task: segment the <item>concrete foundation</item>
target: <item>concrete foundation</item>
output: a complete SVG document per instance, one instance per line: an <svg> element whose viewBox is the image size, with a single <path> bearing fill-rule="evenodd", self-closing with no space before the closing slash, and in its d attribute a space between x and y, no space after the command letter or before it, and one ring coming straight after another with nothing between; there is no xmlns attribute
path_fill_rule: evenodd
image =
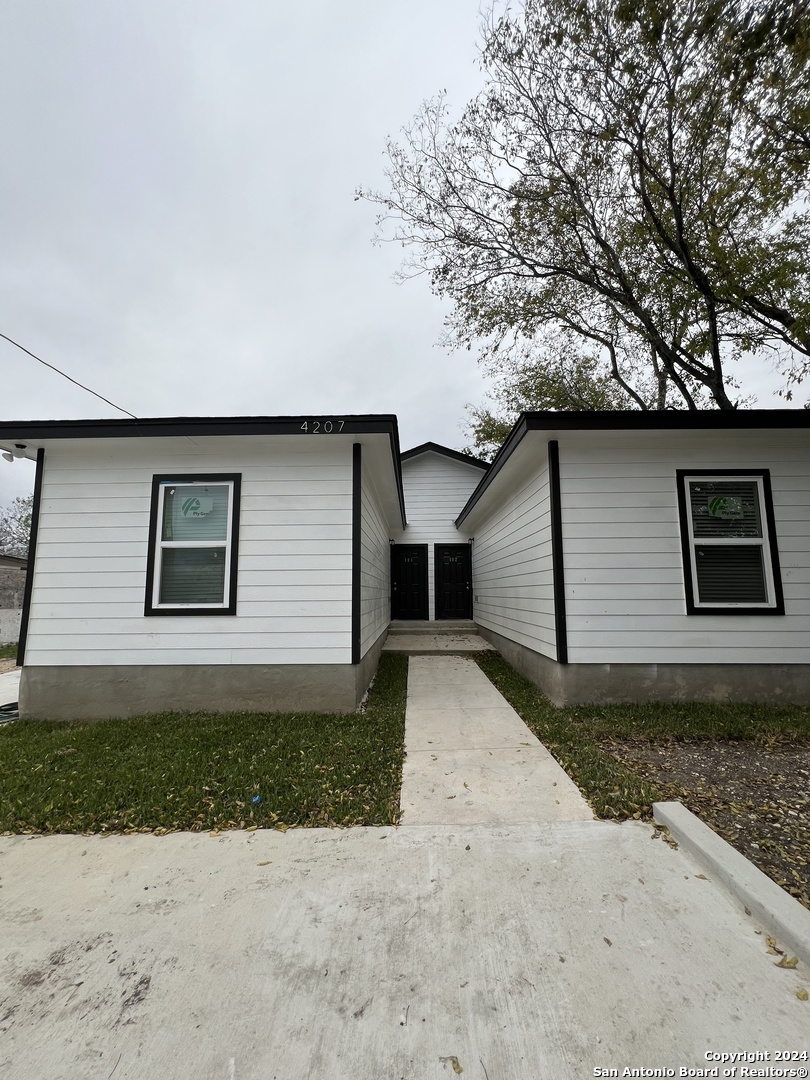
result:
<svg viewBox="0 0 810 1080"><path fill-rule="evenodd" d="M562 664L479 625L479 633L492 644L513 667L537 685L554 705L697 701L716 702L757 702L777 704L810 704L810 665L790 664Z"/></svg>
<svg viewBox="0 0 810 1080"><path fill-rule="evenodd" d="M244 665L76 666L44 667L27 665L22 669L19 696L21 718L49 720L96 720L127 717L170 711L245 712L271 712L304 711L342 713L355 711L375 673L385 636L384 632L357 665Z"/></svg>

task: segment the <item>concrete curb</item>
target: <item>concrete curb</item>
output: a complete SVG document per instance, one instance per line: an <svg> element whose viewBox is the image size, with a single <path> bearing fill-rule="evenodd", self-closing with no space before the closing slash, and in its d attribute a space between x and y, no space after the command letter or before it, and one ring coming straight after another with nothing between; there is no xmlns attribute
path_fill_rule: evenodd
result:
<svg viewBox="0 0 810 1080"><path fill-rule="evenodd" d="M653 810L655 820L668 828L671 835L681 846L697 858L750 914L760 922L790 954L795 954L803 964L810 966L810 912L794 899L679 802L654 803Z"/></svg>

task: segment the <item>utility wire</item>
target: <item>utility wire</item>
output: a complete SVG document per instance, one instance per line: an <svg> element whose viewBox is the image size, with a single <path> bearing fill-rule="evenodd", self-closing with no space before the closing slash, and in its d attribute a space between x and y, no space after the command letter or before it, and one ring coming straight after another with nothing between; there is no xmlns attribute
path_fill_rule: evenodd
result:
<svg viewBox="0 0 810 1080"><path fill-rule="evenodd" d="M81 383L53 365L47 362L16 341L4 334L0 332L0 338L4 339L43 365L65 378L65 379L103 401L115 409L122 412L136 420L139 418L127 410L117 405L102 395Z"/></svg>

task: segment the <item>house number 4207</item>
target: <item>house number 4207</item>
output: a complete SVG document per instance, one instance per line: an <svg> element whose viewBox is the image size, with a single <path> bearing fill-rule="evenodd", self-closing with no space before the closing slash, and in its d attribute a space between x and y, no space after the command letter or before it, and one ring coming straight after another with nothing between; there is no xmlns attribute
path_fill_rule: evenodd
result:
<svg viewBox="0 0 810 1080"><path fill-rule="evenodd" d="M345 421L343 420L310 420L302 423L301 430L307 433L338 433L342 431Z"/></svg>

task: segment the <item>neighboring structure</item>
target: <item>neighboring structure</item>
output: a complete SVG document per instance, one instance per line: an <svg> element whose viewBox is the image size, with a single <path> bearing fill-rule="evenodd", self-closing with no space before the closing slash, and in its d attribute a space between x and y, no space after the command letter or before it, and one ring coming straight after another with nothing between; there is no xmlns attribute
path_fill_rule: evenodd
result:
<svg viewBox="0 0 810 1080"><path fill-rule="evenodd" d="M48 717L125 715L169 709L353 709L370 682L391 618L475 619L482 633L557 702L675 699L810 701L810 412L525 413L491 466L429 442L400 456L394 416L176 419L0 424L0 446L15 445L38 462L30 560L21 634L22 715Z"/></svg>
<svg viewBox="0 0 810 1080"><path fill-rule="evenodd" d="M0 645L18 642L21 621L27 566L27 558L0 553Z"/></svg>

